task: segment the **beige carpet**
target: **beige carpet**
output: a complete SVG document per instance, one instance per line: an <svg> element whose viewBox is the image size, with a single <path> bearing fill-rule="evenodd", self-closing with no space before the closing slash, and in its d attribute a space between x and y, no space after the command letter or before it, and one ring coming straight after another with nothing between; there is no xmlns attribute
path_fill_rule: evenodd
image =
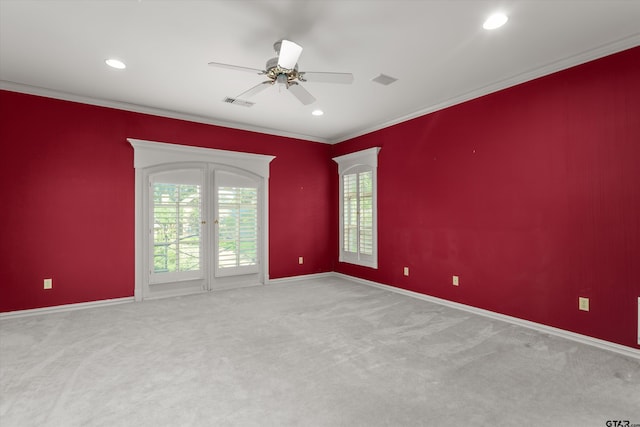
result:
<svg viewBox="0 0 640 427"><path fill-rule="evenodd" d="M326 278L264 286L0 321L0 426L519 426L606 426L607 420L625 420L640 424L640 361L542 333L337 278Z"/></svg>

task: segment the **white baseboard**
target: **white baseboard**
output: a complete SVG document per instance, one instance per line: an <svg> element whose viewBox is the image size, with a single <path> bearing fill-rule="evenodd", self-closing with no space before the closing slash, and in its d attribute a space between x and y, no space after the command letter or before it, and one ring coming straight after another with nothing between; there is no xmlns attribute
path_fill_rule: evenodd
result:
<svg viewBox="0 0 640 427"><path fill-rule="evenodd" d="M510 316L439 298L367 280L339 273L331 273L335 276L358 283L382 289L396 293L468 312L490 318L506 322L570 340L596 347L617 353L624 356L640 360L640 351L629 347L565 330Z"/></svg>
<svg viewBox="0 0 640 427"><path fill-rule="evenodd" d="M304 275L295 276L276 279L270 279L264 284L279 284L298 281L304 280L325 278L330 277L335 277L336 273L330 272L326 272L324 273L319 273Z"/></svg>
<svg viewBox="0 0 640 427"><path fill-rule="evenodd" d="M80 303L76 303L31 309L6 312L0 313L0 320L54 313L71 311L97 307L101 307L125 303L136 302L134 297L126 297L124 298L111 299ZM285 283L303 280L332 277L334 273L330 272L296 276L277 279L270 279L264 284L274 284ZM206 293L209 291L199 290L188 293L173 293L160 294L144 298L144 300L152 300L178 296L192 295L202 293ZM227 288L221 288L216 290L224 290ZM247 285L247 287L252 286L256 285Z"/></svg>
<svg viewBox="0 0 640 427"><path fill-rule="evenodd" d="M134 297L125 297L123 298L109 299L89 302L60 305L33 309L22 310L0 313L0 320L47 314L72 311L121 304L134 302Z"/></svg>
<svg viewBox="0 0 640 427"><path fill-rule="evenodd" d="M447 300L355 277L335 272L327 272L274 279L269 279L265 284L279 284L312 279L318 279L332 277L337 277L357 283L382 289L392 292L460 310L513 324L581 343L617 353L621 355L640 360L640 351L629 347L538 323ZM0 320L63 312L135 302L134 297L121 298L79 303L0 313ZM640 345L640 297L638 303L639 328L638 339Z"/></svg>

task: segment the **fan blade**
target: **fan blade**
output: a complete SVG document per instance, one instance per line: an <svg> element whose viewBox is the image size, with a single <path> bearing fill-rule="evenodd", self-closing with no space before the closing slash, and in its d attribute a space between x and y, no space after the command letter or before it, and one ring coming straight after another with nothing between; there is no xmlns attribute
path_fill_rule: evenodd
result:
<svg viewBox="0 0 640 427"><path fill-rule="evenodd" d="M289 91L304 105L308 105L312 103L316 100L307 90L297 83L293 82L288 87Z"/></svg>
<svg viewBox="0 0 640 427"><path fill-rule="evenodd" d="M299 78L301 81L316 82L328 83L347 84L351 84L354 79L353 74L349 73L320 72L319 72L299 72Z"/></svg>
<svg viewBox="0 0 640 427"><path fill-rule="evenodd" d="M263 82L251 88L237 96L236 99L246 99L251 97L261 92L273 84L273 81L269 80L264 82Z"/></svg>
<svg viewBox="0 0 640 427"><path fill-rule="evenodd" d="M278 65L282 68L289 70L293 70L302 52L303 48L295 43L287 40L282 40L279 53L278 60Z"/></svg>
<svg viewBox="0 0 640 427"><path fill-rule="evenodd" d="M230 69L249 72L254 73L261 74L265 74L267 73L263 70L246 67L220 63L214 62L209 62L208 65L217 67Z"/></svg>

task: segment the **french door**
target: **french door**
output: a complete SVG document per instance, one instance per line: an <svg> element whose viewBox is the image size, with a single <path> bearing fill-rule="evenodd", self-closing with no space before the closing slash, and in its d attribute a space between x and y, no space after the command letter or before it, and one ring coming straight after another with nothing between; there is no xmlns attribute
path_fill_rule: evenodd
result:
<svg viewBox="0 0 640 427"><path fill-rule="evenodd" d="M259 284L265 280L261 273L262 256L262 198L263 182L260 177L239 169L223 165L190 163L186 164L165 165L147 170L148 189L146 197L148 210L148 238L146 243L149 267L147 285L143 297L165 296Z"/></svg>

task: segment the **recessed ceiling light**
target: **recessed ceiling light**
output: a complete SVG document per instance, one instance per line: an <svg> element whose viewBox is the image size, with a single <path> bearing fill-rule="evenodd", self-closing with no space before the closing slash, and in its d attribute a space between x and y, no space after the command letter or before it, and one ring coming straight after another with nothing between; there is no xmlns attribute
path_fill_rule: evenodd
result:
<svg viewBox="0 0 640 427"><path fill-rule="evenodd" d="M491 30L496 29L502 26L508 21L508 17L502 13L495 13L488 17L484 23L483 28L487 30Z"/></svg>
<svg viewBox="0 0 640 427"><path fill-rule="evenodd" d="M321 116L325 113L321 110L317 109L317 110L312 111L312 115L317 116Z"/></svg>
<svg viewBox="0 0 640 427"><path fill-rule="evenodd" d="M108 59L104 62L108 65L113 68L120 69L124 69L127 67L126 66L122 61L115 59Z"/></svg>

